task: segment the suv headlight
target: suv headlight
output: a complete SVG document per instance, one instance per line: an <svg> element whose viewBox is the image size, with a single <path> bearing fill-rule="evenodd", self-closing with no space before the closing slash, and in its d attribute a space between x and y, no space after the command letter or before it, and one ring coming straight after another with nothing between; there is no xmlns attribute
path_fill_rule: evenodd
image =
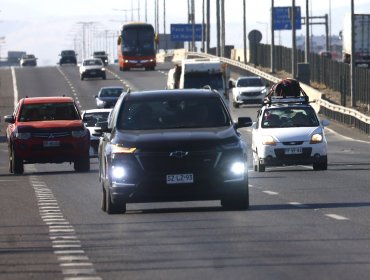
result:
<svg viewBox="0 0 370 280"><path fill-rule="evenodd" d="M17 132L15 135L15 136L17 139L26 140L30 138L31 138L31 133L29 132Z"/></svg>
<svg viewBox="0 0 370 280"><path fill-rule="evenodd" d="M126 147L124 147L120 145L115 144L117 145L111 145L112 150L112 154L127 154L134 153L136 150L136 148Z"/></svg>
<svg viewBox="0 0 370 280"><path fill-rule="evenodd" d="M244 162L235 162L232 164L230 169L233 174L237 175L241 175L245 173L245 166Z"/></svg>
<svg viewBox="0 0 370 280"><path fill-rule="evenodd" d="M72 132L72 137L78 138L82 138L82 137L86 136L87 132L87 130L75 130L73 131Z"/></svg>

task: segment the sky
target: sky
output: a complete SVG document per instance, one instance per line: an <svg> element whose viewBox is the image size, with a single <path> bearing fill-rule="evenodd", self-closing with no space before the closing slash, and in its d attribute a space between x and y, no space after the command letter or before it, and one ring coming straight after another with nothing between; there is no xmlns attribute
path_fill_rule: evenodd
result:
<svg viewBox="0 0 370 280"><path fill-rule="evenodd" d="M116 51L115 45L117 34L121 24L128 21L145 21L145 14L148 22L154 24L155 12L154 13L155 0L64 0L60 1L48 0L0 0L0 57L6 57L8 51L25 51L38 57L38 65L55 65L59 59L59 54L62 49L72 49L81 50L83 25L89 30L88 35L91 43L87 46L88 52L104 49L114 58ZM338 35L342 27L342 20L345 12L350 12L351 0L310 0L310 16L320 16L329 15L330 29L332 35ZM246 17L247 33L254 29L260 30L263 35L262 44L271 40L269 31L271 0L246 0ZM243 0L225 0L226 44L241 48L243 44ZM187 23L187 0L158 0L159 12L159 32L163 33L166 24L166 33L169 33L171 23ZM275 34L275 42L288 46L291 42L291 31L282 31ZM355 6L355 13L370 13L370 5L369 0L354 0ZM216 45L215 34L215 0L211 0L211 47ZM202 22L202 0L195 0L195 16L197 24ZM325 33L324 25L313 26L312 35L321 35ZM292 0L274 0L275 7L292 5ZM300 6L302 14L305 15L306 0L295 0L296 6ZM305 34L304 27L296 35ZM165 3L165 21L163 16Z"/></svg>

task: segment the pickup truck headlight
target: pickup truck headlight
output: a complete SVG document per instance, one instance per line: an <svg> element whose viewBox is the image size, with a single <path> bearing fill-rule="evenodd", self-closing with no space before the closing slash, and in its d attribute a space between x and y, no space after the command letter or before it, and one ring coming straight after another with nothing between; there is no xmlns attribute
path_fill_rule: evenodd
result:
<svg viewBox="0 0 370 280"><path fill-rule="evenodd" d="M15 136L17 139L26 140L30 138L31 138L31 133L29 132L17 132L15 135Z"/></svg>
<svg viewBox="0 0 370 280"><path fill-rule="evenodd" d="M74 130L76 131L72 131L72 137L78 138L82 138L82 137L86 136L87 132L87 130Z"/></svg>

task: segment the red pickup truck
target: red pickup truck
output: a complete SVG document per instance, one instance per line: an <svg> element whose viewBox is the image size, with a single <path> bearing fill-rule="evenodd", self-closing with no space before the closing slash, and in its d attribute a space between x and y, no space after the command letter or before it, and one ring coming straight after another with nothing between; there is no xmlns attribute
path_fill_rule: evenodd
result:
<svg viewBox="0 0 370 280"><path fill-rule="evenodd" d="M9 153L9 172L16 174L22 174L24 171L24 164L39 163L52 163L73 162L75 171L80 172L88 172L90 169L89 148L90 144L90 135L88 130L82 121L80 113L72 97L56 96L58 97L42 97L24 98L19 101L12 115L5 116L5 120L8 124L6 134Z"/></svg>

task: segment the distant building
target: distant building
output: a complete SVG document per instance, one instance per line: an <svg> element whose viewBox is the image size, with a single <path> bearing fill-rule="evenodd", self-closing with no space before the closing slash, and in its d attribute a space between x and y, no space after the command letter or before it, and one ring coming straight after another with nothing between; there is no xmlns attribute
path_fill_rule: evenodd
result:
<svg viewBox="0 0 370 280"><path fill-rule="evenodd" d="M326 45L326 38L325 34L320 36L312 36L310 42L310 51L316 53L320 53L324 51L330 51L332 54L333 59L339 60L341 59L342 47L342 42L339 37L340 36L331 36L329 42L330 46L329 50L327 50ZM305 36L301 35L302 36L297 36L297 49L304 50L305 50Z"/></svg>

